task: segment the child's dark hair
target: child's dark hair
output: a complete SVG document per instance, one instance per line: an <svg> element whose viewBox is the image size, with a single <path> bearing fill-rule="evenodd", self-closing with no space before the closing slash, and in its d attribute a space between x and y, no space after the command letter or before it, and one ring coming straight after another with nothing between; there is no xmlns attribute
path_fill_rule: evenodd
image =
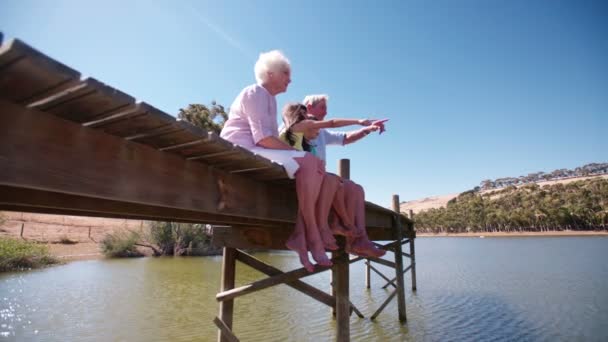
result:
<svg viewBox="0 0 608 342"><path fill-rule="evenodd" d="M295 135L292 131L292 127L296 124L302 121L307 119L307 108L303 104L297 103L290 103L284 106L283 113L283 120L285 127L285 132L286 138L290 146L294 146L296 141ZM302 146L305 151L311 152L312 146L305 137L302 142Z"/></svg>

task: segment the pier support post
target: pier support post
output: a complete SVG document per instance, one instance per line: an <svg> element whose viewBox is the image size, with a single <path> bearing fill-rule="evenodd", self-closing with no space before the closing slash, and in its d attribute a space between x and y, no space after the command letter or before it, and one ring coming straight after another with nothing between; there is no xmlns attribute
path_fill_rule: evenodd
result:
<svg viewBox="0 0 608 342"><path fill-rule="evenodd" d="M412 290L416 292L416 266L415 251L414 240L415 240L414 236L415 232L412 232L413 235L409 238L410 244L410 250L411 272Z"/></svg>
<svg viewBox="0 0 608 342"><path fill-rule="evenodd" d="M403 270L404 270L403 263L402 242L403 236L402 225L401 227L399 196L397 195L393 195L392 200L392 208L396 213L394 224L396 232L396 237L397 243L394 244L395 266L397 289L396 287L398 306L398 314L400 322L407 322L406 312ZM411 244L414 239L410 239Z"/></svg>
<svg viewBox="0 0 608 342"><path fill-rule="evenodd" d="M366 259L365 264L366 275L365 276L365 285L367 289L370 289L371 287L371 274L370 263L369 259Z"/></svg>
<svg viewBox="0 0 608 342"><path fill-rule="evenodd" d="M413 234L409 237L410 245L410 259L411 263L410 264L411 272L412 290L416 292L416 270L415 251L415 247L414 243L415 239L415 230L414 230L410 233ZM414 215L413 211L411 208L409 211L409 218L413 223Z"/></svg>
<svg viewBox="0 0 608 342"><path fill-rule="evenodd" d="M332 268L332 275L333 293L336 299L336 307L335 311L337 324L336 340L340 342L345 342L350 341L350 310L351 306L349 296L349 256L344 249L344 244L340 244L340 249L333 254L338 257ZM338 166L338 175L345 179L350 179L350 160L346 159L340 159Z"/></svg>
<svg viewBox="0 0 608 342"><path fill-rule="evenodd" d="M220 292L226 291L234 288L235 284L236 256L237 252L235 248L223 247L223 256L221 274L221 287ZM226 300L219 303L219 319L227 329L232 330L234 300ZM221 329L218 333L218 342L227 342L232 340L232 339L228 332L223 333Z"/></svg>

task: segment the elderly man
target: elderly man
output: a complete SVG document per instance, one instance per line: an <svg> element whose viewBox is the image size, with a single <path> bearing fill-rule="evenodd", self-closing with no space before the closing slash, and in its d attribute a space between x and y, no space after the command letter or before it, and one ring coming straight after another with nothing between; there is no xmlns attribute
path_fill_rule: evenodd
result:
<svg viewBox="0 0 608 342"><path fill-rule="evenodd" d="M376 125L372 125L373 121L369 119L361 129L349 132L340 132L330 131L323 129L320 131L319 135L312 143L316 146L317 156L324 161L326 160L326 145L346 145L358 141L372 132L379 129L384 132L384 128L383 124ZM308 113L311 118L317 120L323 120L327 114L327 103L329 98L328 95L322 94L317 95L309 95L304 98L303 103L307 108Z"/></svg>
<svg viewBox="0 0 608 342"><path fill-rule="evenodd" d="M324 198L329 198L328 192L334 193L333 206L342 222L340 223L336 216L333 216L334 220L330 224L334 233L347 236L347 251L357 255L377 257L381 256L386 252L377 248L368 238L365 226L365 208L364 191L361 186L349 180L344 180L340 187L332 178L325 177L317 205L319 218L327 217L322 209L329 207L326 203L322 203ZM376 130L385 131L383 122L368 120L363 128L349 132L337 132L321 129L317 138L310 142L315 146L318 158L326 161L326 145L346 145L357 141ZM310 119L323 120L327 114L328 95L309 95L304 98L303 103L307 108ZM332 238L328 235L328 231L321 223L320 228L322 238L328 247L332 244Z"/></svg>

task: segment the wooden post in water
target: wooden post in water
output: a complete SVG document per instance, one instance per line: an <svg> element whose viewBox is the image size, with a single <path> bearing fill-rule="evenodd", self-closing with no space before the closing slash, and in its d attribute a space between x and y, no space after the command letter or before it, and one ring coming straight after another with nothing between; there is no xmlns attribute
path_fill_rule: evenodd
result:
<svg viewBox="0 0 608 342"><path fill-rule="evenodd" d="M371 274L370 263L369 259L366 259L365 263L365 267L366 271L365 280L366 288L369 289L371 288Z"/></svg>
<svg viewBox="0 0 608 342"><path fill-rule="evenodd" d="M349 298L349 255L345 252L343 242L336 253L338 257L332 269L332 273L333 293L336 299L336 309L335 309L337 324L337 329L336 340L339 342L345 342L350 341L350 308L351 306ZM350 179L350 160L346 159L340 159L338 166L338 175L345 179Z"/></svg>
<svg viewBox="0 0 608 342"><path fill-rule="evenodd" d="M236 257L236 248L223 247L223 256L221 274L221 292L228 290L233 289L235 285ZM226 328L232 330L234 300L226 300L219 303L219 318ZM231 340L230 336L226 336L221 330L218 333L218 342L227 342Z"/></svg>
<svg viewBox="0 0 608 342"><path fill-rule="evenodd" d="M395 265L397 288L398 314L400 322L406 322L407 318L406 315L405 296L404 289L403 264L402 243L403 235L400 214L399 195L393 195L392 200L392 209L397 213L395 220L396 238L397 242L394 246ZM410 244L411 242L413 239L410 239Z"/></svg>
<svg viewBox="0 0 608 342"><path fill-rule="evenodd" d="M412 290L416 292L416 270L415 251L415 247L414 243L415 237L415 231L413 231L412 234L409 239L410 241L409 246L410 244L410 254L411 268L411 272ZM413 210L411 208L409 211L409 216L410 220L413 220L414 216Z"/></svg>

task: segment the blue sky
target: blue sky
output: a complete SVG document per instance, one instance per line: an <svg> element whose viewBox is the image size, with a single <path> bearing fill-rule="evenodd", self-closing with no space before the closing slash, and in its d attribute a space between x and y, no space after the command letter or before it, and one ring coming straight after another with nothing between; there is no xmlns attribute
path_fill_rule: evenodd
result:
<svg viewBox="0 0 608 342"><path fill-rule="evenodd" d="M330 117L389 118L385 135L371 135L354 145L328 148L328 170L335 171L338 158L351 158L351 178L365 186L368 199L387 207L394 192L406 200L469 190L482 180L580 166L589 162L608 162L608 21L608 1L495 1L266 1L159 1L137 0L109 1L50 1L0 0L0 28L6 39L19 38L61 62L173 115L190 103L209 103L213 99L228 107L242 88L254 82L253 65L260 51L281 48L292 61L292 83L287 92L277 97L279 108L286 102L299 101L309 93L328 93Z"/></svg>

